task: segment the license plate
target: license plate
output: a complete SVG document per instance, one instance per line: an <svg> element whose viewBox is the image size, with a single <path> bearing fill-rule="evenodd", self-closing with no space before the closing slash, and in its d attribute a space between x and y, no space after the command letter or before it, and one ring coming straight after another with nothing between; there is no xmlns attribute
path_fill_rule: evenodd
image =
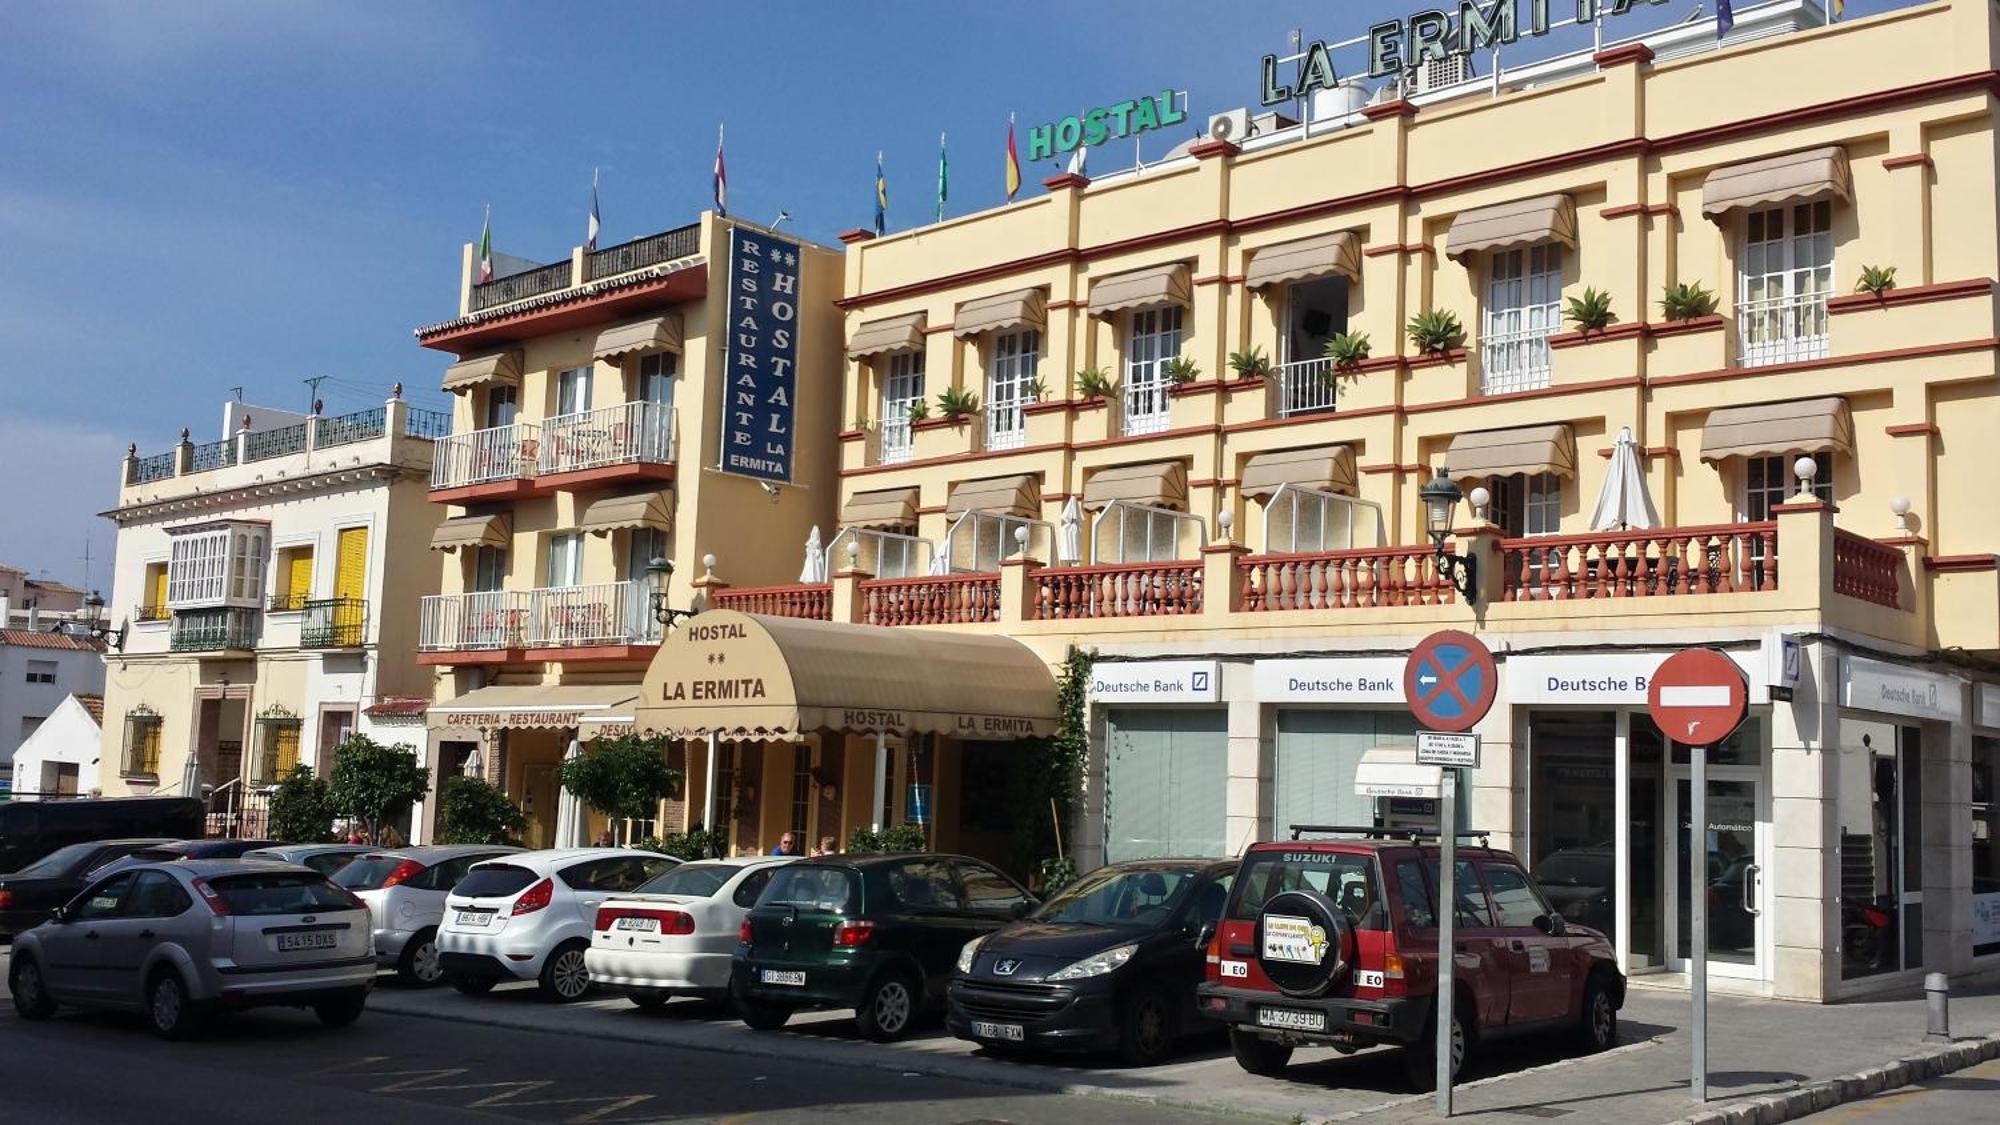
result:
<svg viewBox="0 0 2000 1125"><path fill-rule="evenodd" d="M977 1021L973 1021L971 1025L972 1033L975 1038L1000 1040L1014 1042L1022 1042L1026 1039L1023 1025Z"/></svg>
<svg viewBox="0 0 2000 1125"><path fill-rule="evenodd" d="M1283 1008L1261 1007L1257 1014L1257 1024L1263 1027L1292 1030L1323 1032L1327 1026L1327 1016L1322 1012Z"/></svg>
<svg viewBox="0 0 2000 1125"><path fill-rule="evenodd" d="M337 949L337 934L330 932L309 932L307 933L283 933L275 935L276 949L280 952L323 950Z"/></svg>
<svg viewBox="0 0 2000 1125"><path fill-rule="evenodd" d="M457 912L456 923L461 926L482 928L487 927L495 916L494 912L488 911L462 911Z"/></svg>
<svg viewBox="0 0 2000 1125"><path fill-rule="evenodd" d="M764 984L800 987L804 987L806 980L806 973L802 971L783 971L766 969L760 971L759 978Z"/></svg>
<svg viewBox="0 0 2000 1125"><path fill-rule="evenodd" d="M622 917L615 920L614 929L622 931L633 931L651 933L658 933L658 920L651 918L629 917Z"/></svg>
<svg viewBox="0 0 2000 1125"><path fill-rule="evenodd" d="M1224 960L1220 962L1220 975L1225 978L1244 979L1248 977L1248 962Z"/></svg>

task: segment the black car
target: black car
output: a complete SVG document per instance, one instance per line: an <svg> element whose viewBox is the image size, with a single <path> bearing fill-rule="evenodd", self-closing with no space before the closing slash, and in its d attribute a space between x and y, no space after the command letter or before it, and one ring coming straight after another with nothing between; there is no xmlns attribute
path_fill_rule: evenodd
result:
<svg viewBox="0 0 2000 1125"><path fill-rule="evenodd" d="M183 860L212 860L241 858L248 852L277 845L277 841L229 839L193 839L160 842L113 859L91 873L94 877L110 874L141 863L168 862Z"/></svg>
<svg viewBox="0 0 2000 1125"><path fill-rule="evenodd" d="M17 871L70 844L148 837L171 839L201 835L205 821L204 804L190 797L146 797L142 798L72 798L0 802L0 871Z"/></svg>
<svg viewBox="0 0 2000 1125"><path fill-rule="evenodd" d="M0 936L11 937L47 920L52 911L70 901L82 891L96 869L145 848L167 843L157 839L129 839L74 843L58 849L18 871L0 876Z"/></svg>
<svg viewBox="0 0 2000 1125"><path fill-rule="evenodd" d="M1184 1035L1216 1030L1214 1023L1197 1014L1195 991L1204 976L1206 944L1222 912L1238 864L1232 861L1158 859L1122 863L1095 870L1042 906L1033 916L966 945L948 990L948 1029L956 1036L990 1046L1038 1047L1072 1051L1115 1050L1130 1063L1144 1066L1164 1059Z"/></svg>

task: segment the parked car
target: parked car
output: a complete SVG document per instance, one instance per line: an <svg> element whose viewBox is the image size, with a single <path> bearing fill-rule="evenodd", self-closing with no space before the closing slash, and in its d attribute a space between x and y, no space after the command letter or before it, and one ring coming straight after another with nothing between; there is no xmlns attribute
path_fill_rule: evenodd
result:
<svg viewBox="0 0 2000 1125"><path fill-rule="evenodd" d="M346 844L291 844L260 848L245 852L242 858L257 859L298 864L331 876L356 858L375 850L371 846Z"/></svg>
<svg viewBox="0 0 2000 1125"><path fill-rule="evenodd" d="M16 871L69 844L141 837L172 839L198 837L204 833L205 813L203 803L197 798L175 797L171 798L72 798L0 802L0 871Z"/></svg>
<svg viewBox="0 0 2000 1125"><path fill-rule="evenodd" d="M19 936L10 962L9 986L17 1013L30 1020L47 1019L62 1005L141 1010L161 1037L180 1038L195 1032L209 1015L226 1010L275 1005L310 1007L327 1026L346 1026L361 1015L374 977L366 908L350 893L309 869L263 862L196 860L138 865L100 878L47 922Z"/></svg>
<svg viewBox="0 0 2000 1125"><path fill-rule="evenodd" d="M732 989L745 1024L766 1031L784 1026L793 1012L804 1009L855 1009L857 1028L868 1038L883 1042L904 1036L924 1012L943 1008L949 979L965 944L1028 914L1039 902L1006 875L980 860L955 855L907 854L886 856L835 856L793 864L779 869L743 923L732 973Z"/></svg>
<svg viewBox="0 0 2000 1125"><path fill-rule="evenodd" d="M678 859L636 849L590 847L529 852L475 865L449 896L436 942L446 979L463 994L482 994L503 980L536 980L544 998L563 1003L583 997L591 983L586 958L597 910L614 895L630 892L678 864Z"/></svg>
<svg viewBox="0 0 2000 1125"><path fill-rule="evenodd" d="M947 1028L958 1037L1001 1048L1027 1046L1061 1050L1116 1050L1129 1064L1148 1065L1164 1060L1182 1036L1216 1029L1213 1022L1198 1015L1194 994L1204 977L1204 951L1222 911L1236 867L1235 862L1191 859L1134 861L1097 869L1047 902L1031 916L964 945L948 990Z"/></svg>
<svg viewBox="0 0 2000 1125"><path fill-rule="evenodd" d="M585 961L590 982L620 988L641 1008L661 1008L675 994L719 998L728 996L733 958L743 920L778 868L798 857L750 856L679 864L628 893L608 898L597 908Z"/></svg>
<svg viewBox="0 0 2000 1125"><path fill-rule="evenodd" d="M249 851L271 846L277 842L266 840L219 839L185 839L158 843L112 860L92 872L92 877L99 877L143 863L171 862L194 859L239 859Z"/></svg>
<svg viewBox="0 0 2000 1125"><path fill-rule="evenodd" d="M1536 882L1555 909L1569 921L1607 932L1615 917L1613 898L1616 856L1609 844L1566 849L1546 855L1532 872Z"/></svg>
<svg viewBox="0 0 2000 1125"><path fill-rule="evenodd" d="M1438 850L1425 834L1406 830L1360 830L1365 836L1256 843L1244 855L1208 958L1207 980L1199 988L1203 1012L1226 1023L1238 1065L1255 1075L1278 1076L1299 1045L1325 1045L1347 1052L1382 1044L1400 1045L1407 1079L1421 1091L1435 1082ZM1451 1035L1454 1076L1481 1042L1517 1033L1555 1029L1574 1033L1583 1051L1599 1051L1614 1045L1626 983L1608 939L1595 930L1565 922L1512 854L1482 846L1457 851L1455 995Z"/></svg>
<svg viewBox="0 0 2000 1125"><path fill-rule="evenodd" d="M16 871L0 876L0 936L10 937L43 922L57 908L76 896L88 882L92 872L101 866L141 848L168 842L155 839L126 839L69 844Z"/></svg>
<svg viewBox="0 0 2000 1125"><path fill-rule="evenodd" d="M375 953L381 966L394 969L401 983L424 988L438 984L445 978L437 957L436 936L448 894L475 862L523 851L517 847L494 845L462 845L458 846L421 846L366 852L335 873L332 880L355 893L371 910Z"/></svg>

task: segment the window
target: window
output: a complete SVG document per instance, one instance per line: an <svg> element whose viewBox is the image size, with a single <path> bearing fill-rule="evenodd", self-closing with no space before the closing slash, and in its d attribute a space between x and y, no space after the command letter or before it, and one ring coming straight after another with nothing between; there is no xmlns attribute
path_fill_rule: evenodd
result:
<svg viewBox="0 0 2000 1125"><path fill-rule="evenodd" d="M1315 850L1284 851L1276 849L1254 853L1241 875L1239 896L1230 904L1228 918L1240 921L1255 920L1270 898L1284 892L1309 889L1319 892L1341 908L1357 930L1387 930L1387 910L1382 908L1374 859L1364 854Z"/></svg>
<svg viewBox="0 0 2000 1125"><path fill-rule="evenodd" d="M975 913L1012 917L1029 902L1027 895L1017 886L1000 873L980 864L959 862L957 866L962 885L966 909Z"/></svg>
<svg viewBox="0 0 2000 1125"><path fill-rule="evenodd" d="M57 677L58 665L56 661L40 660L30 660L26 662L25 682L29 684L55 684Z"/></svg>
<svg viewBox="0 0 2000 1125"><path fill-rule="evenodd" d="M839 569L847 567L851 558L855 567L879 578L903 578L924 576L930 572L934 551L930 541L901 533L861 527L848 527L838 531L826 550L830 566ZM859 551L849 551L850 545L859 543Z"/></svg>
<svg viewBox="0 0 2000 1125"><path fill-rule="evenodd" d="M1480 342L1483 394L1500 394L1547 387L1550 376L1549 337L1560 330L1563 246L1553 243L1495 252L1491 258Z"/></svg>
<svg viewBox="0 0 2000 1125"><path fill-rule="evenodd" d="M148 563L145 568L143 583L143 602L136 615L140 621L163 621L168 619L168 564L164 562Z"/></svg>
<svg viewBox="0 0 2000 1125"><path fill-rule="evenodd" d="M471 589L476 592L489 592L504 590L508 564L507 552L503 549L482 545L475 552L472 559Z"/></svg>
<svg viewBox="0 0 2000 1125"><path fill-rule="evenodd" d="M759 897L770 881L777 867L767 866L752 871L744 877L733 893L732 900L735 905L747 909L756 905Z"/></svg>
<svg viewBox="0 0 2000 1125"><path fill-rule="evenodd" d="M486 394L484 428L510 426L515 422L518 412L518 388L510 385L489 385Z"/></svg>
<svg viewBox="0 0 2000 1125"><path fill-rule="evenodd" d="M1404 920L1409 928L1430 929L1437 925L1433 895L1418 862L1414 860L1404 860L1397 863L1395 868L1399 894L1402 900Z"/></svg>
<svg viewBox="0 0 2000 1125"><path fill-rule="evenodd" d="M1739 272L1738 330L1740 363L1749 366L1822 358L1828 353L1828 298L1832 289L1833 251L1829 200L1750 212L1746 215Z"/></svg>
<svg viewBox="0 0 2000 1125"><path fill-rule="evenodd" d="M918 911L941 910L956 911L963 907L958 888L949 866L942 860L921 859L905 862L889 870L888 882L892 895L903 906Z"/></svg>
<svg viewBox="0 0 2000 1125"><path fill-rule="evenodd" d="M1773 506L1790 501L1799 492L1799 479L1794 471L1795 456L1783 455L1745 458L1743 517L1753 523L1771 520ZM1834 467L1831 453L1822 452L1811 455L1817 467L1812 484L1813 497L1827 503L1833 503L1833 483Z"/></svg>
<svg viewBox="0 0 2000 1125"><path fill-rule="evenodd" d="M794 757L790 814L787 824L801 844L801 851L810 826L811 811L818 787L813 776L812 767L813 748L804 742L794 745Z"/></svg>
<svg viewBox="0 0 2000 1125"><path fill-rule="evenodd" d="M1189 557L1201 541L1202 525L1198 518L1182 512L1115 501L1106 506L1093 522L1093 560L1099 564L1168 561Z"/></svg>
<svg viewBox="0 0 2000 1125"><path fill-rule="evenodd" d="M355 722L355 711L351 708L323 710L320 717L319 746L324 761L330 763L333 751L343 743L354 730Z"/></svg>
<svg viewBox="0 0 2000 1125"><path fill-rule="evenodd" d="M586 366L559 371L557 379L557 415L568 415L586 412L591 409L592 369Z"/></svg>
<svg viewBox="0 0 2000 1125"><path fill-rule="evenodd" d="M1971 923L1973 952L1977 957L2000 952L2000 806L2000 762L2000 739L1976 735L1972 740L1970 819L1972 860Z"/></svg>
<svg viewBox="0 0 2000 1125"><path fill-rule="evenodd" d="M161 872L149 871L139 873L125 907L124 916L140 918L167 918L179 916L193 905L191 898L173 877Z"/></svg>
<svg viewBox="0 0 2000 1125"><path fill-rule="evenodd" d="M912 441L911 426L911 406L924 400L924 357L921 351L907 350L888 356L887 371L883 381L880 441L880 457L886 463L908 460Z"/></svg>
<svg viewBox="0 0 2000 1125"><path fill-rule="evenodd" d="M158 776L160 767L163 719L155 715L132 715L126 720L125 770L126 774Z"/></svg>
<svg viewBox="0 0 2000 1125"><path fill-rule="evenodd" d="M264 556L264 535L261 530L232 536L233 554L231 572L230 598L239 602L254 602L260 600L262 592Z"/></svg>
<svg viewBox="0 0 2000 1125"><path fill-rule="evenodd" d="M1165 372L1166 363L1180 354L1184 311L1177 305L1131 312L1127 344L1123 394L1125 405L1125 434L1144 434L1160 432L1167 427L1170 387Z"/></svg>
<svg viewBox="0 0 2000 1125"><path fill-rule="evenodd" d="M297 718L264 718L257 721L258 747L253 780L266 783L274 783L281 780L299 764L300 741L302 724Z"/></svg>
<svg viewBox="0 0 2000 1125"><path fill-rule="evenodd" d="M1513 928L1532 927L1539 918L1551 912L1523 872L1508 864L1490 864L1486 870L1493 903L1500 926Z"/></svg>
<svg viewBox="0 0 2000 1125"><path fill-rule="evenodd" d="M1521 474L1489 478L1487 484L1492 497L1488 519L1509 538L1560 534L1562 507L1562 478L1552 472L1531 475Z"/></svg>
<svg viewBox="0 0 2000 1125"><path fill-rule="evenodd" d="M987 410L987 449L992 450L1014 449L1022 446L1025 436L1025 415L1022 408L1032 399L1027 386L1035 378L1039 360L1040 332L1033 329L1021 329L994 336L992 344Z"/></svg>
<svg viewBox="0 0 2000 1125"><path fill-rule="evenodd" d="M1029 550L1035 550L1038 539L1045 543L1051 531L1046 523L1003 513L983 511L968 511L952 524L946 535L947 557L953 573L998 573L1001 560L1019 551L1014 533L1021 528L1029 531Z"/></svg>
<svg viewBox="0 0 2000 1125"><path fill-rule="evenodd" d="M75 901L72 921L89 921L110 918L118 915L126 898L130 893L136 877L133 872L125 872L107 879L88 890Z"/></svg>
<svg viewBox="0 0 2000 1125"><path fill-rule="evenodd" d="M314 550L311 545L279 548L274 579L276 587L271 599L270 608L274 611L300 610L312 595Z"/></svg>
<svg viewBox="0 0 2000 1125"><path fill-rule="evenodd" d="M551 588L581 585L583 541L583 534L573 532L551 535L548 540L548 561L545 586Z"/></svg>
<svg viewBox="0 0 2000 1125"><path fill-rule="evenodd" d="M1313 553L1380 545L1382 520L1378 506L1341 495L1287 484L1279 488L1263 505L1265 525L1264 553L1273 554Z"/></svg>
<svg viewBox="0 0 2000 1125"><path fill-rule="evenodd" d="M673 406L678 355L671 352L658 352L641 356L637 362L633 400Z"/></svg>
<svg viewBox="0 0 2000 1125"><path fill-rule="evenodd" d="M210 524L171 531L167 605L172 609L213 607L229 604L256 606L261 601L267 530L263 524Z"/></svg>
<svg viewBox="0 0 2000 1125"><path fill-rule="evenodd" d="M1470 862L1459 862L1454 865L1455 874L1454 895L1457 904L1455 926L1491 928L1494 924L1478 875ZM1437 859L1424 860L1425 873L1432 886L1441 887L1441 873Z"/></svg>
<svg viewBox="0 0 2000 1125"><path fill-rule="evenodd" d="M625 568L625 578L634 581L648 581L647 569L653 559L668 557L667 534L658 528L634 528L627 533Z"/></svg>

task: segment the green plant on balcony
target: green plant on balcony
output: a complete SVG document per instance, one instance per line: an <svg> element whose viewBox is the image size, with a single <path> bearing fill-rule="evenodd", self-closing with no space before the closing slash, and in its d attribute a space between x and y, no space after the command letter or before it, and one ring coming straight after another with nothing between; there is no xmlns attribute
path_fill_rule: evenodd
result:
<svg viewBox="0 0 2000 1125"><path fill-rule="evenodd" d="M907 419L913 423L925 421L929 418L930 414L928 402L924 399L918 398L909 401L907 405Z"/></svg>
<svg viewBox="0 0 2000 1125"><path fill-rule="evenodd" d="M1101 367L1088 367L1076 372L1075 382L1078 393L1086 399L1108 399L1114 396L1117 390L1115 380Z"/></svg>
<svg viewBox="0 0 2000 1125"><path fill-rule="evenodd" d="M853 424L853 429L856 431L865 432L872 428L872 422L865 413L857 416Z"/></svg>
<svg viewBox="0 0 2000 1125"><path fill-rule="evenodd" d="M1444 357L1464 345L1466 337L1465 329L1456 314L1448 310L1428 309L1413 315L1406 324L1406 337L1420 355Z"/></svg>
<svg viewBox="0 0 2000 1125"><path fill-rule="evenodd" d="M1228 357L1228 365L1238 379L1248 380L1268 377L1272 370L1272 365L1260 346L1252 347L1231 353Z"/></svg>
<svg viewBox="0 0 2000 1125"><path fill-rule="evenodd" d="M1200 378L1202 373L1198 365L1187 357L1177 355L1162 363L1161 372L1170 387L1178 388L1186 385Z"/></svg>
<svg viewBox="0 0 2000 1125"><path fill-rule="evenodd" d="M978 395L970 389L952 386L938 393L937 398L938 410L942 417L955 424L967 417L978 413L980 406Z"/></svg>
<svg viewBox="0 0 2000 1125"><path fill-rule="evenodd" d="M1037 376L1027 382L1024 389L1026 394L1032 401L1039 402L1045 401L1049 392L1048 384L1041 377Z"/></svg>
<svg viewBox="0 0 2000 1125"><path fill-rule="evenodd" d="M1879 298L1896 287L1896 267L1863 266L1855 292L1864 292Z"/></svg>
<svg viewBox="0 0 2000 1125"><path fill-rule="evenodd" d="M1564 315L1571 324L1585 334L1602 331L1617 319L1612 311L1612 298L1610 292L1587 286L1581 296L1573 296L1566 300Z"/></svg>
<svg viewBox="0 0 2000 1125"><path fill-rule="evenodd" d="M1370 357L1372 346L1370 338L1366 332L1350 331L1336 334L1328 339L1323 350L1324 357L1331 361L1331 371L1326 374L1329 381L1335 373L1351 375L1358 372L1365 361Z"/></svg>
<svg viewBox="0 0 2000 1125"><path fill-rule="evenodd" d="M1663 289L1661 308L1664 319L1669 322L1690 320L1715 314L1718 306L1717 296L1697 282L1684 282L1667 285Z"/></svg>

